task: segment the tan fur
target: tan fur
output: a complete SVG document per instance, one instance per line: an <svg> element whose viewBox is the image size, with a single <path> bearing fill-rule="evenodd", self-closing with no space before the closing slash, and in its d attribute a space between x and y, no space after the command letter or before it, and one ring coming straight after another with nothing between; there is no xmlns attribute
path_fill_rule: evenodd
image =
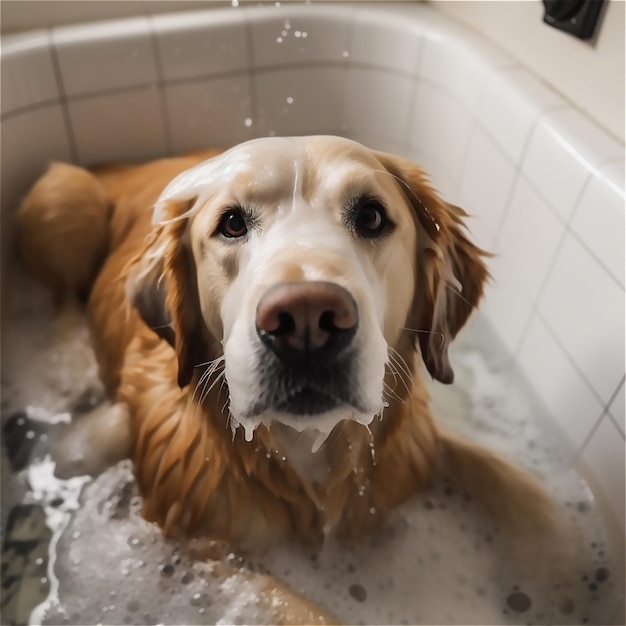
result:
<svg viewBox="0 0 626 626"><path fill-rule="evenodd" d="M487 272L482 260L484 253L472 244L462 230L463 211L440 200L416 166L391 155L375 153L381 165L399 181L412 222L423 237L437 240L440 255L427 247L415 254L417 284L412 309L393 350L411 377L410 391L397 381L397 373L388 368L385 382L396 391L381 421L376 417L369 429L353 421L341 421L321 450L330 469L324 481L308 480L296 471L284 452L280 428L259 426L251 443L245 441L241 431L231 434L219 387L213 388L200 406L192 394L198 374L189 363L198 362L188 353L213 341L212 350L219 350L219 342L197 330L194 280L179 242L182 221L151 228L151 207L166 184L180 172L216 153L209 152L191 156L159 160L145 165L95 168L92 173L68 166L51 168L38 182L20 210L21 248L30 268L55 290L82 287L85 276L78 277L64 265L55 265L55 259L80 258L83 242L60 237L65 221L76 218L81 206L104 207L102 188L114 207L107 234L100 232L94 250L110 239L110 251L93 286L88 307L102 377L112 400L126 406L131 420L131 447L136 477L144 500L144 516L162 526L166 534L203 535L240 546L261 546L290 535L317 542L330 530L342 538L357 538L380 527L389 511L427 485L435 469L440 446L446 448L452 470L475 496L484 498L492 511L508 520L541 518L550 505L534 481L491 453L448 435L439 435L428 407L428 395L420 380L420 358L415 349L415 328L434 331L417 336L425 364L432 375L449 383L452 375L446 349L480 299ZM144 323L127 299L126 277L142 267L143 254L160 240L168 244L158 267L159 285L167 285L166 306L178 335L175 349ZM448 287L449 275L456 276L463 286L462 296ZM87 186L93 189L86 202L81 194ZM171 205L170 211L182 212L186 207ZM84 220L83 231L92 229L91 221ZM51 275L44 267L59 268ZM161 298L159 291L148 297Z"/></svg>
<svg viewBox="0 0 626 626"><path fill-rule="evenodd" d="M98 180L83 168L63 163L52 163L46 174L33 186L21 205L17 215L20 232L19 249L23 263L39 280L53 288L58 298L65 299L87 292L106 253L109 239L109 215L111 206L107 194Z"/></svg>

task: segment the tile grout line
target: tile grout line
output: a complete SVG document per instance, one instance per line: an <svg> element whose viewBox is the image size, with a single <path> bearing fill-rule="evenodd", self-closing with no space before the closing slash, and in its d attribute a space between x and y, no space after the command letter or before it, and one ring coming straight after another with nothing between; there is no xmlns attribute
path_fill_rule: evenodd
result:
<svg viewBox="0 0 626 626"><path fill-rule="evenodd" d="M66 94L56 43L53 36L53 30L49 28L46 31L51 59L59 96L59 103L61 107L66 133L66 137L69 146L71 159L73 163L78 164L80 159L69 109L69 102Z"/></svg>
<svg viewBox="0 0 626 626"><path fill-rule="evenodd" d="M159 106L161 121L163 126L165 154L169 156L172 156L172 135L166 96L165 91L165 83L162 60L160 52L158 37L155 25L155 19L153 14L147 15L149 36L151 45L153 60L155 64L156 78L156 87L158 94Z"/></svg>

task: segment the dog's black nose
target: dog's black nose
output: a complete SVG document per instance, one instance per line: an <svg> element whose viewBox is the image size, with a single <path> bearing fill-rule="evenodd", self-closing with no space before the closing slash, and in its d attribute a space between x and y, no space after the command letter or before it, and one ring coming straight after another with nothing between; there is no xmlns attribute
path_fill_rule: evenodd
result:
<svg viewBox="0 0 626 626"><path fill-rule="evenodd" d="M263 342L283 361L303 361L325 359L336 355L349 345L356 333L358 322L358 315L356 303L348 291L342 287L333 283L317 281L285 282L270 288L262 297L257 307L256 320L257 333Z"/></svg>

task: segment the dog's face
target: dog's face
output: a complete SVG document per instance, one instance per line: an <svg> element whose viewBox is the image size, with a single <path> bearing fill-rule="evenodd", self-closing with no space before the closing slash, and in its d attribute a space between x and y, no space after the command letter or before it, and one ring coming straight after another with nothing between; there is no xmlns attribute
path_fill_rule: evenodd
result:
<svg viewBox="0 0 626 626"><path fill-rule="evenodd" d="M341 419L351 418L367 425L381 411L385 400L384 379L390 352L408 332L419 341L430 374L448 383L453 375L446 357L447 341L455 335L479 297L485 273L477 251L459 231L459 210L444 204L424 182L417 167L338 137L265 138L244 143L178 176L165 190L155 208L156 235L131 286L133 298L149 325L171 324L164 336L176 347L179 359L179 383L188 384L202 363L223 356L231 417L250 433L256 425L277 420L299 429L313 428L327 432Z"/></svg>

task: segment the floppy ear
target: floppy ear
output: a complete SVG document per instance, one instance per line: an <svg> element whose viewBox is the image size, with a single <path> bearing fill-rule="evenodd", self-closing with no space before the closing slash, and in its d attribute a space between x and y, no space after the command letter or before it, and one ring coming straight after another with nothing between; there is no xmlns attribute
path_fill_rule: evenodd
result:
<svg viewBox="0 0 626 626"><path fill-rule="evenodd" d="M171 202L166 209L168 221L156 227L140 254L132 261L127 274L127 294L129 300L137 310L144 322L176 350L178 361L178 383L181 388L190 383L195 367L207 357L207 342L203 331L195 273L195 266L191 252L185 242L187 219L181 217L193 205L193 201Z"/></svg>
<svg viewBox="0 0 626 626"><path fill-rule="evenodd" d="M409 322L412 328L426 331L417 334L424 362L432 377L446 384L453 382L454 374L448 358L448 345L463 326L482 296L484 285L489 275L482 258L492 256L474 245L467 237L464 221L467 215L463 210L442 200L428 182L425 173L416 165L407 160L386 153L377 153L377 157L383 165L396 179L413 210L417 229L416 283L413 305Z"/></svg>

